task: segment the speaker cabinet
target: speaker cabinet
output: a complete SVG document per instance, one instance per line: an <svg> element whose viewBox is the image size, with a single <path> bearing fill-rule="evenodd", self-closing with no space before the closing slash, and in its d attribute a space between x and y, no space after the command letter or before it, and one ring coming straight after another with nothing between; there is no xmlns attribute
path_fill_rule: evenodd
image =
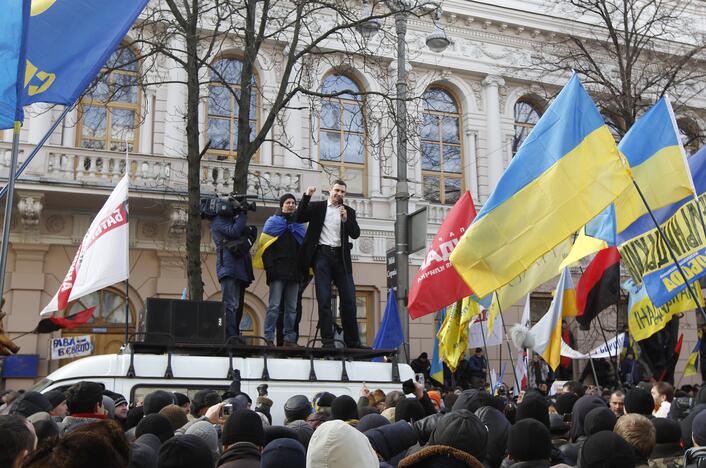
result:
<svg viewBox="0 0 706 468"><path fill-rule="evenodd" d="M175 299L153 298L148 298L146 305L146 330L145 343L152 344L167 345L173 342L168 338L171 336L175 345L210 344L217 345L223 344L225 339L225 330L224 307L223 302L207 301L196 301Z"/></svg>

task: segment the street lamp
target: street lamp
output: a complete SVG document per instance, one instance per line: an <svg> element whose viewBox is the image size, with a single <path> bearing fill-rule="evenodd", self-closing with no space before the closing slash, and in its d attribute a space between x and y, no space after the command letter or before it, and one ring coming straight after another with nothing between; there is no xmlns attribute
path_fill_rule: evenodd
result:
<svg viewBox="0 0 706 468"><path fill-rule="evenodd" d="M407 88L406 47L407 18L409 10L404 0L390 1L386 2L387 6L395 13L395 21L397 40L396 123L397 129L397 176L395 197L396 203L395 236L395 252L397 272L397 292L396 297L405 340L404 349L404 359L409 360L409 318L407 310L407 301L409 281L408 248L408 201L410 196L407 179ZM435 5L435 12L434 31L427 36L426 43L432 52L441 53L450 45L450 40L438 24L441 17L441 5ZM381 21L371 18L359 25L358 30L366 40L372 37L381 29ZM372 17L372 9L367 0L363 0L363 17ZM423 4L424 8L430 4Z"/></svg>

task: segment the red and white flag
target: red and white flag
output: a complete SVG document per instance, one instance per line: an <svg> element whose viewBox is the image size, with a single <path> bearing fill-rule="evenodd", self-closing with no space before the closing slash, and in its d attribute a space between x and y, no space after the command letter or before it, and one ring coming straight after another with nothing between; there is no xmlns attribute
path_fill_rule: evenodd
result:
<svg viewBox="0 0 706 468"><path fill-rule="evenodd" d="M91 224L82 241L66 275L57 292L40 314L45 315L57 311L63 311L71 301L126 279L129 275L128 238L128 178L127 173L117 185L100 211Z"/></svg>
<svg viewBox="0 0 706 468"><path fill-rule="evenodd" d="M432 313L471 295L472 291L455 270L449 259L451 253L468 227L476 216L476 211L470 192L466 191L453 207L442 224L426 254L425 259L410 288L408 309L410 316L414 319Z"/></svg>

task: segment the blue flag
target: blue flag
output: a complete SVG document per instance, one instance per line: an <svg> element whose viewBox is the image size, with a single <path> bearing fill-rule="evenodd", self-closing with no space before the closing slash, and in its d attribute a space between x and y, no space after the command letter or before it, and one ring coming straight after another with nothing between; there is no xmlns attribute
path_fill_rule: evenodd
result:
<svg viewBox="0 0 706 468"><path fill-rule="evenodd" d="M387 305L384 314L382 322L374 341L372 349L395 349L404 343L404 337L395 296L393 288L390 288Z"/></svg>
<svg viewBox="0 0 706 468"><path fill-rule="evenodd" d="M23 38L27 31L26 27L30 9L30 0L10 0L3 3L3 11L0 15L0 130L12 128L15 121L21 121L23 117L22 107L18 98L21 91L20 80L24 70L21 66L24 62L24 42Z"/></svg>
<svg viewBox="0 0 706 468"><path fill-rule="evenodd" d="M149 0L44 0L33 2L28 28L23 94L21 101L23 105L41 102L72 105L98 73L125 35Z"/></svg>
<svg viewBox="0 0 706 468"><path fill-rule="evenodd" d="M439 345L438 332L445 318L446 309L445 308L438 312L437 314L434 338L433 351L430 372L430 377L440 384L444 384L443 362L442 361L439 352Z"/></svg>

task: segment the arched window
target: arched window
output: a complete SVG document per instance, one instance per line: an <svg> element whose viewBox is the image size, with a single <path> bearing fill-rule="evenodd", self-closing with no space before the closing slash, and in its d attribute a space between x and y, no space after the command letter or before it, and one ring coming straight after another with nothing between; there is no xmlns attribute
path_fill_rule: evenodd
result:
<svg viewBox="0 0 706 468"><path fill-rule="evenodd" d="M80 103L79 112L79 123L77 135L77 147L115 151L125 151L127 145L128 151L133 151L138 146L139 134L140 95L138 87L139 64L135 55L129 48L118 48L109 58L101 76L93 84Z"/></svg>
<svg viewBox="0 0 706 468"><path fill-rule="evenodd" d="M512 152L513 158L524 141L540 118L541 114L539 110L539 107L526 98L522 98L514 105L514 136L512 146Z"/></svg>
<svg viewBox="0 0 706 468"><path fill-rule="evenodd" d="M237 156L238 124L241 73L243 65L241 60L234 58L219 59L214 63L208 90L208 124L207 133L210 140L210 153L215 155L219 159L233 158ZM251 98L249 106L250 140L252 141L257 133L258 125L258 100L260 92L257 87L257 78L253 72Z"/></svg>
<svg viewBox="0 0 706 468"><path fill-rule="evenodd" d="M698 126L692 121L688 119L679 119L677 123L680 135L680 139L687 156L690 156L699 150L702 145L702 140Z"/></svg>
<svg viewBox="0 0 706 468"><path fill-rule="evenodd" d="M347 193L357 195L365 195L367 191L367 141L363 100L360 94L361 88L355 81L346 75L338 74L329 74L324 79L322 87L322 93L336 96L323 99L321 103L320 126L319 134L320 140L319 160L322 166L322 186L329 187L332 179L340 178L347 182Z"/></svg>
<svg viewBox="0 0 706 468"><path fill-rule="evenodd" d="M455 98L445 90L440 88L430 88L424 94L424 103L423 120L421 134L421 154L423 189L424 198L432 202L447 204L453 204L458 200L464 189L463 174L464 165L463 160L461 126L461 115Z"/></svg>
<svg viewBox="0 0 706 468"><path fill-rule="evenodd" d="M84 296L69 304L67 312L64 314L67 316L77 313L90 307L97 306L88 322L83 326L87 328L106 328L115 327L123 329L125 321L125 306L126 298L124 292L111 288L106 288ZM128 324L134 323L134 309L132 304L128 301Z"/></svg>

